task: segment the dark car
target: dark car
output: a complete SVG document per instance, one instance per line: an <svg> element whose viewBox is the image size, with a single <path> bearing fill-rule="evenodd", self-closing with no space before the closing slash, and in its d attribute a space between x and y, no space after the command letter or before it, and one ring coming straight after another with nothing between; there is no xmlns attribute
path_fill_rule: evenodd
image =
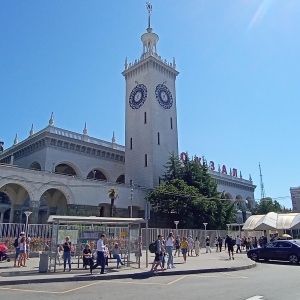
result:
<svg viewBox="0 0 300 300"><path fill-rule="evenodd" d="M288 261L293 264L298 264L300 260L300 242L295 240L276 240L266 245L266 247L252 249L247 252L247 257L255 261L262 259L266 261L271 260L277 260Z"/></svg>

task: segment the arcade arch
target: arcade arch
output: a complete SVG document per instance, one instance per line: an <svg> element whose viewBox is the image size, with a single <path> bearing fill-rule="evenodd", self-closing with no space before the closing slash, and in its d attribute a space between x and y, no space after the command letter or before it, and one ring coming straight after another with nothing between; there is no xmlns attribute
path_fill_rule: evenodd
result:
<svg viewBox="0 0 300 300"><path fill-rule="evenodd" d="M36 161L34 162L30 165L30 169L36 170L37 171L41 171L41 166L39 162Z"/></svg>
<svg viewBox="0 0 300 300"><path fill-rule="evenodd" d="M91 179L102 180L106 181L108 180L106 175L104 174L105 172L99 169L94 169L88 173L87 178L87 179Z"/></svg>
<svg viewBox="0 0 300 300"><path fill-rule="evenodd" d="M78 168L73 164L69 162L62 162L58 164L57 164L54 169L54 172L60 174L64 175L80 177L80 173Z"/></svg>
<svg viewBox="0 0 300 300"><path fill-rule="evenodd" d="M125 175L123 174L121 175L117 178L116 183L124 184L125 182Z"/></svg>

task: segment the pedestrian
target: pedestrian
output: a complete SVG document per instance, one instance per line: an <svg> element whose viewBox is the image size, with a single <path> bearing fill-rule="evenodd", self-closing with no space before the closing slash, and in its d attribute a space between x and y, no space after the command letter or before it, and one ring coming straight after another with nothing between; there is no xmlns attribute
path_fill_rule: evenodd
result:
<svg viewBox="0 0 300 300"><path fill-rule="evenodd" d="M237 250L236 248L236 253L240 252L241 253L242 253L241 248L241 240L239 236L240 235L237 235L236 242Z"/></svg>
<svg viewBox="0 0 300 300"><path fill-rule="evenodd" d="M97 242L97 260L96 264L93 265L93 269L95 269L99 266L101 266L101 269L100 274L104 274L105 267L106 263L106 257L105 259L106 252L106 248L104 243L106 236L105 234L101 234L100 238Z"/></svg>
<svg viewBox="0 0 300 300"><path fill-rule="evenodd" d="M163 254L162 253L162 236L160 235L158 235L158 237L155 243L155 256L150 272L155 272L157 275L157 270L158 264L161 268L161 270L165 270L164 269L162 265L161 259Z"/></svg>
<svg viewBox="0 0 300 300"><path fill-rule="evenodd" d="M166 240L165 247L166 245L166 251L168 255L167 268L167 269L174 268L175 268L175 266L173 262L173 249L175 242L175 241L174 237L173 232L170 232Z"/></svg>
<svg viewBox="0 0 300 300"><path fill-rule="evenodd" d="M83 248L83 254L82 252L83 258L83 267L86 269L88 265L90 268L90 272L92 275L93 265L93 258L92 253L90 247L91 246L87 243L85 246L84 250Z"/></svg>
<svg viewBox="0 0 300 300"><path fill-rule="evenodd" d="M18 235L20 236L16 238L14 242L15 249L16 251L14 263L14 267L17 267L17 263L19 256L20 246L20 242L21 238L25 235L25 232L22 232Z"/></svg>
<svg viewBox="0 0 300 300"><path fill-rule="evenodd" d="M223 239L220 237L218 237L218 243L220 253L222 250L223 243Z"/></svg>
<svg viewBox="0 0 300 300"><path fill-rule="evenodd" d="M196 257L197 256L199 256L200 250L200 242L198 238L199 237L196 237L194 243L194 248Z"/></svg>
<svg viewBox="0 0 300 300"><path fill-rule="evenodd" d="M180 244L181 251L183 255L184 263L186 263L186 255L188 251L188 245L189 247L187 239L184 235L183 239Z"/></svg>
<svg viewBox="0 0 300 300"><path fill-rule="evenodd" d="M26 239L25 235L23 235L20 240L19 247L19 252L18 267L24 266L22 267L27 267L26 264Z"/></svg>
<svg viewBox="0 0 300 300"><path fill-rule="evenodd" d="M66 264L68 260L69 270L70 273L71 269L71 244L70 237L66 235L65 242L63 245L63 259L64 267L63 272L65 272L66 268Z"/></svg>
<svg viewBox="0 0 300 300"><path fill-rule="evenodd" d="M233 250L234 243L234 239L233 241L232 236L227 235L225 242L225 245L227 245L229 257L229 260L231 260L231 257L234 261L234 248Z"/></svg>
<svg viewBox="0 0 300 300"><path fill-rule="evenodd" d="M117 268L119 268L120 263L123 267L124 264L121 259L120 254L121 256L121 253L118 243L115 243L114 248L112 250L113 258L117 259Z"/></svg>
<svg viewBox="0 0 300 300"><path fill-rule="evenodd" d="M226 250L226 243L225 242L226 238L224 236L223 238L223 242L225 250Z"/></svg>
<svg viewBox="0 0 300 300"><path fill-rule="evenodd" d="M134 244L134 248L136 263L139 263L140 261L140 257L142 256L142 252L141 243L137 238ZM141 242L141 238L140 236L140 240Z"/></svg>
<svg viewBox="0 0 300 300"><path fill-rule="evenodd" d="M191 256L189 255L193 256L192 252L193 254L193 251L194 241L191 235L189 235L188 239L187 237L188 245L188 256Z"/></svg>
<svg viewBox="0 0 300 300"><path fill-rule="evenodd" d="M26 259L29 260L30 246L30 244L31 238L29 234L26 239Z"/></svg>
<svg viewBox="0 0 300 300"><path fill-rule="evenodd" d="M180 241L181 243L180 237L178 234L175 240L175 250L174 257L176 257L176 253L178 253L178 258L180 255Z"/></svg>
<svg viewBox="0 0 300 300"><path fill-rule="evenodd" d="M207 236L205 241L206 247L206 253L208 253L208 250L211 254L210 240L210 238L211 237Z"/></svg>
<svg viewBox="0 0 300 300"><path fill-rule="evenodd" d="M214 244L216 248L216 252L218 252L218 237L215 237Z"/></svg>

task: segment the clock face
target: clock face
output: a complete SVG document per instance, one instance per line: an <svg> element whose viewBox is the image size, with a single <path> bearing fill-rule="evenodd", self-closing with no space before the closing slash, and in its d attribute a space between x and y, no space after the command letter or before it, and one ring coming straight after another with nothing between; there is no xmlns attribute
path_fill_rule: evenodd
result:
<svg viewBox="0 0 300 300"><path fill-rule="evenodd" d="M160 105L165 109L169 109L172 107L173 101L172 95L170 91L165 85L162 84L158 84L155 91L156 98Z"/></svg>
<svg viewBox="0 0 300 300"><path fill-rule="evenodd" d="M135 87L134 87L130 94L129 99L129 105L130 105L132 109L138 109L143 105L147 98L147 90L146 86L142 84L139 84Z"/></svg>

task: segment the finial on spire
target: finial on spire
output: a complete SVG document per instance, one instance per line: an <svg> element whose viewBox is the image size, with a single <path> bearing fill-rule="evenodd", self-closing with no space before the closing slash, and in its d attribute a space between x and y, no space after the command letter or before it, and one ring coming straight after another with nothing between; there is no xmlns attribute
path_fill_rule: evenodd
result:
<svg viewBox="0 0 300 300"><path fill-rule="evenodd" d="M83 132L84 135L87 135L88 133L86 122L85 123L85 124Z"/></svg>
<svg viewBox="0 0 300 300"><path fill-rule="evenodd" d="M150 23L150 19L152 11L152 4L151 6L150 2L146 2L146 6L148 11L148 29L150 29L151 28Z"/></svg>
<svg viewBox="0 0 300 300"><path fill-rule="evenodd" d="M34 133L34 125L32 124L30 132L30 136L32 136Z"/></svg>
<svg viewBox="0 0 300 300"><path fill-rule="evenodd" d="M51 119L50 117L49 124L50 126L54 126L54 115L52 111L51 115Z"/></svg>
<svg viewBox="0 0 300 300"><path fill-rule="evenodd" d="M128 66L128 61L126 56L124 67L125 65L125 70L127 70Z"/></svg>
<svg viewBox="0 0 300 300"><path fill-rule="evenodd" d="M240 170L240 178L242 178L242 174Z"/></svg>
<svg viewBox="0 0 300 300"><path fill-rule="evenodd" d="M252 178L250 173L249 176L249 181L252 182Z"/></svg>
<svg viewBox="0 0 300 300"><path fill-rule="evenodd" d="M114 130L113 132L112 141L113 144L116 143L115 134Z"/></svg>
<svg viewBox="0 0 300 300"><path fill-rule="evenodd" d="M18 135L16 134L14 141L14 145L18 144Z"/></svg>

